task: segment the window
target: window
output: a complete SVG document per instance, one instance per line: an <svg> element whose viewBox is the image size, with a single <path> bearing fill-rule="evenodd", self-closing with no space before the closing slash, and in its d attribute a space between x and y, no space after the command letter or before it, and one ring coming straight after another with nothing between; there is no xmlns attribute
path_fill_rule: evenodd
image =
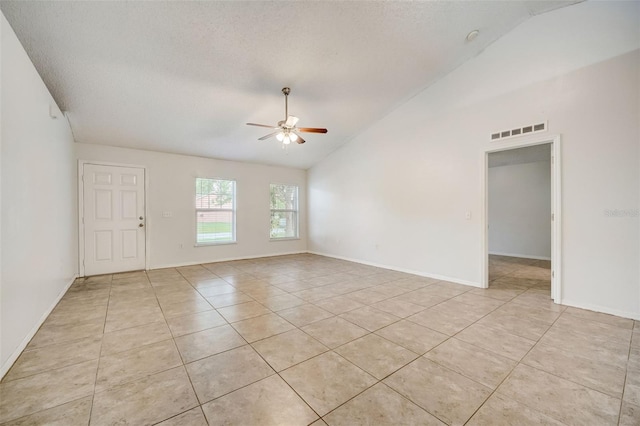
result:
<svg viewBox="0 0 640 426"><path fill-rule="evenodd" d="M275 184L270 184L271 206L271 222L270 239L279 239L298 238L298 187L293 185Z"/></svg>
<svg viewBox="0 0 640 426"><path fill-rule="evenodd" d="M196 245L205 245L235 242L235 181L218 179L196 178L196 199L195 203L196 211Z"/></svg>

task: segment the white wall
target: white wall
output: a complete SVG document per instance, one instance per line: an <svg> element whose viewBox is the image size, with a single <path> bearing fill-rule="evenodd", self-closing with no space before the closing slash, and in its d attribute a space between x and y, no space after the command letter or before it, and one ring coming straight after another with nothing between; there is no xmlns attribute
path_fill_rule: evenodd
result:
<svg viewBox="0 0 640 426"><path fill-rule="evenodd" d="M640 30L636 24L640 11L639 2L587 2L531 18L480 54L404 104L309 171L309 250L404 269L479 285L482 271L483 150L500 143L487 140L491 132L548 119L550 134L561 134L563 155L562 302L640 319L639 251L639 218L631 216L614 218L606 216L605 209L638 209L640 190L639 120ZM466 211L472 212L472 220L464 220Z"/></svg>
<svg viewBox="0 0 640 426"><path fill-rule="evenodd" d="M0 327L0 378L5 373L74 278L77 271L77 236L76 193L72 134L66 120L59 111L48 91L6 20L3 14L0 18L1 36L1 107L2 111L1 146L1 242L2 264L0 287L1 322ZM49 115L50 104L58 115L58 119L52 119Z"/></svg>
<svg viewBox="0 0 640 426"><path fill-rule="evenodd" d="M488 198L489 250L490 254L551 260L551 165L550 161L514 164L488 168Z"/></svg>
<svg viewBox="0 0 640 426"><path fill-rule="evenodd" d="M150 269L172 266L224 260L302 252L307 251L306 211L306 171L302 170L155 152L76 143L76 156L78 160L96 161L143 166L147 168L148 189L147 196L147 217L146 224L149 237ZM196 177L236 179L236 235L237 243L220 245L195 247L195 216L194 195ZM270 217L269 183L283 183L299 185L300 225L300 240L269 241ZM172 212L171 218L162 217L162 212Z"/></svg>

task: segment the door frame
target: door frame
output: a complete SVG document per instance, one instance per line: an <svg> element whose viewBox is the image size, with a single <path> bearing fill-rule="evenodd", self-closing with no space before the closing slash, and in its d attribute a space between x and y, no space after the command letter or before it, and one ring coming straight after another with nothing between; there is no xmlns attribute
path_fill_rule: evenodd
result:
<svg viewBox="0 0 640 426"><path fill-rule="evenodd" d="M481 169L483 174L481 179L482 207L481 233L482 237L481 252L482 257L481 262L481 288L489 288L489 282L488 275L489 271L488 262L489 251L488 224L488 157L490 153L543 144L551 144L551 211L552 215L551 228L551 264L552 268L551 289L551 297L555 303L562 304L562 228L561 211L562 201L561 192L562 188L561 181L562 174L561 145L561 135L555 135L534 135L516 140L512 139L507 142L492 142L484 147L482 151L482 165Z"/></svg>
<svg viewBox="0 0 640 426"><path fill-rule="evenodd" d="M84 160L78 160L78 261L79 277L85 277L85 267L84 262L85 258L84 221L84 182L83 178L84 174L84 166L88 164L92 165L122 167L126 167L143 169L144 173L144 198L145 236L145 264L144 269L148 271L150 263L150 246L149 242L150 238L150 223L148 215L148 206L147 197L148 189L147 166L129 164L108 162Z"/></svg>

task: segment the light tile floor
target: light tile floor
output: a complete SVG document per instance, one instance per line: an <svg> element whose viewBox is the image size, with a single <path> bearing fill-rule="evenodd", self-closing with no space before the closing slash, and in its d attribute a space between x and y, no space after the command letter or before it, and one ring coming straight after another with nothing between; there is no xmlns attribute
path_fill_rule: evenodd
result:
<svg viewBox="0 0 640 426"><path fill-rule="evenodd" d="M548 262L501 257L490 258L491 286L485 290L313 255L295 255L94 277L75 282L0 384L0 423L14 425L103 425L124 424L201 425L212 424L264 425L449 424L488 425L566 424L587 425L640 425L640 322L558 305L551 303Z"/></svg>

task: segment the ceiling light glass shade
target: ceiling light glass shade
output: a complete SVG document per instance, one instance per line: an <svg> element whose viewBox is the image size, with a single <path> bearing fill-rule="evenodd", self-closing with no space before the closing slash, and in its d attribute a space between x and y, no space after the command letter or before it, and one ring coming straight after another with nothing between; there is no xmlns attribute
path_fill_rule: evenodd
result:
<svg viewBox="0 0 640 426"><path fill-rule="evenodd" d="M282 142L285 136L284 133L281 132L276 135L277 140Z"/></svg>
<svg viewBox="0 0 640 426"><path fill-rule="evenodd" d="M289 137L292 142L295 142L298 138L298 137L295 133L291 133L290 132Z"/></svg>
<svg viewBox="0 0 640 426"><path fill-rule="evenodd" d="M289 135L285 135L283 140L283 144L288 145L286 144L290 144L291 140Z"/></svg>

